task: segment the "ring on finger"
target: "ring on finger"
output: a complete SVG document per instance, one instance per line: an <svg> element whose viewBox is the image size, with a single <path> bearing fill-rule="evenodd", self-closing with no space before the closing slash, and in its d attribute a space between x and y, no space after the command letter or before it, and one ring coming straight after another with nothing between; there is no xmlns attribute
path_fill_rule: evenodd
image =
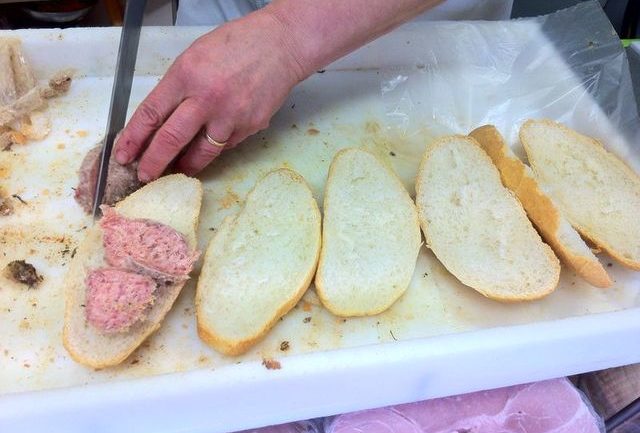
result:
<svg viewBox="0 0 640 433"><path fill-rule="evenodd" d="M222 142L218 141L211 137L211 135L205 130L203 130L205 138L206 138L207 142L213 146L220 148L222 148L226 146L227 142L225 141Z"/></svg>

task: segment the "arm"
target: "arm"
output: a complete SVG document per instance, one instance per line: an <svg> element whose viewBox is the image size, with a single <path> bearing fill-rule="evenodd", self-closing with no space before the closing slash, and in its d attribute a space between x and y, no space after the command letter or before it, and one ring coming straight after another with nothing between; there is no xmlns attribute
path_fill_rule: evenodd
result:
<svg viewBox="0 0 640 433"><path fill-rule="evenodd" d="M138 177L145 182L158 178L175 158L176 168L190 175L197 173L222 152L223 148L212 145L204 137L203 130L218 142L226 142L225 149L235 146L247 137L267 127L272 116L281 106L291 89L318 69L392 29L403 22L440 2L436 0L280 0L241 19L230 22L201 37L179 56L162 79L140 105L117 140L115 152L117 161L124 164L139 158Z"/></svg>
<svg viewBox="0 0 640 433"><path fill-rule="evenodd" d="M317 70L384 34L406 21L442 2L442 0L330 0L324 1L312 0L276 1L265 8L263 12L272 16L286 34L290 35L291 45L290 50L303 70L302 80Z"/></svg>

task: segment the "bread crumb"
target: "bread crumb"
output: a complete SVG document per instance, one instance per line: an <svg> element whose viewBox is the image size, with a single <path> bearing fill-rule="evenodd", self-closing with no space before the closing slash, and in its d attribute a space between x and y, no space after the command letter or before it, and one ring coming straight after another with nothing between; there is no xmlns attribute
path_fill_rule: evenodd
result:
<svg viewBox="0 0 640 433"><path fill-rule="evenodd" d="M312 305L309 303L305 301L302 302L303 307L303 311L308 312L310 312L312 309Z"/></svg>
<svg viewBox="0 0 640 433"><path fill-rule="evenodd" d="M280 362L274 359L263 358L262 363L262 364L266 369L270 370L274 370L281 369L281 365Z"/></svg>
<svg viewBox="0 0 640 433"><path fill-rule="evenodd" d="M14 209L8 198L4 198L0 196L0 215L5 216L11 215L13 213Z"/></svg>
<svg viewBox="0 0 640 433"><path fill-rule="evenodd" d="M314 136L319 134L321 132L318 129L314 128L311 128L307 129L307 135Z"/></svg>
<svg viewBox="0 0 640 433"><path fill-rule="evenodd" d="M307 318L306 316L303 320L303 323L309 323L311 321L311 317L309 315Z"/></svg>
<svg viewBox="0 0 640 433"><path fill-rule="evenodd" d="M240 199L238 195L234 192L231 189L227 188L225 196L220 199L220 204L222 208L227 209L234 205L235 205L240 203Z"/></svg>
<svg viewBox="0 0 640 433"><path fill-rule="evenodd" d="M366 132L372 134L376 134L380 133L381 129L381 128L380 124L376 121L367 121L365 124L364 128Z"/></svg>
<svg viewBox="0 0 640 433"><path fill-rule="evenodd" d="M25 285L31 288L36 287L44 278L40 275L39 275L33 265L23 260L16 260L9 263L6 267L4 271L5 276L14 281Z"/></svg>
<svg viewBox="0 0 640 433"><path fill-rule="evenodd" d="M282 341L280 345L280 349L281 351L285 351L289 350L290 346L289 342L287 341Z"/></svg>
<svg viewBox="0 0 640 433"><path fill-rule="evenodd" d="M8 167L4 166L0 166L0 178L8 178L11 173L11 169Z"/></svg>
<svg viewBox="0 0 640 433"><path fill-rule="evenodd" d="M79 137L83 138L87 136L88 136L88 132L85 130L78 130L77 132L76 130L76 135Z"/></svg>

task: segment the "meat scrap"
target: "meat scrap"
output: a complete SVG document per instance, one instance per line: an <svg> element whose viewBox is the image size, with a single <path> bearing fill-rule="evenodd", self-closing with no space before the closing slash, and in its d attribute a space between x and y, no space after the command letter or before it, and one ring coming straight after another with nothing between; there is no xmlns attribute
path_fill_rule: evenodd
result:
<svg viewBox="0 0 640 433"><path fill-rule="evenodd" d="M105 205L113 205L141 187L142 183L138 180L136 172L137 167L137 163L135 163L124 166L117 163L112 153L109 164L109 169L103 202ZM74 198L88 214L92 211L97 180L99 170L102 144L98 144L87 153L81 164L79 172L79 181L75 191Z"/></svg>
<svg viewBox="0 0 640 433"><path fill-rule="evenodd" d="M48 87L43 87L41 90L41 95L46 99L48 99L62 95L68 92L72 81L73 71L69 69L59 71L50 79L48 83Z"/></svg>
<svg viewBox="0 0 640 433"><path fill-rule="evenodd" d="M25 144L27 140L26 136L22 132L14 131L10 129L5 127L6 128L0 128L0 149L3 151L9 151L14 144Z"/></svg>
<svg viewBox="0 0 640 433"><path fill-rule="evenodd" d="M274 370L281 369L281 364L278 360L274 359L263 358L262 363L262 364L266 369L270 370Z"/></svg>
<svg viewBox="0 0 640 433"><path fill-rule="evenodd" d="M6 276L19 283L24 284L32 288L36 286L39 282L43 281L43 277L37 274L35 267L31 264L23 260L16 260L9 263L5 269Z"/></svg>
<svg viewBox="0 0 640 433"><path fill-rule="evenodd" d="M47 85L38 85L32 69L26 60L22 50L20 40L15 38L0 38L0 129L7 129L23 134L29 139L41 139L49 133L48 121L36 120L32 118L37 111L46 108L48 99L62 95L68 91L72 80L72 70L64 70L57 73L50 79ZM30 127L34 125L39 128Z"/></svg>
<svg viewBox="0 0 640 433"><path fill-rule="evenodd" d="M14 211L14 209L11 203L8 198L4 198L0 195L0 216L6 216L11 215Z"/></svg>

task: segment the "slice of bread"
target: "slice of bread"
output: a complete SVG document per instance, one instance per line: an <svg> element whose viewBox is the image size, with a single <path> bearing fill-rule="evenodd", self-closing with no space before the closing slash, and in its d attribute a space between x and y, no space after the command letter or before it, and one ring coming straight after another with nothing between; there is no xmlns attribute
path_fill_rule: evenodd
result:
<svg viewBox="0 0 640 433"><path fill-rule="evenodd" d="M532 170L517 157L506 143L497 129L492 125L485 125L474 130L469 135L478 141L482 148L489 156L500 172L502 183L516 195L531 220L538 229L544 239L552 248L557 255L591 285L604 288L612 286L612 281L604 268L597 258L538 183Z"/></svg>
<svg viewBox="0 0 640 433"><path fill-rule="evenodd" d="M600 143L592 138L578 133L558 123L548 120L527 120L520 130L520 139L526 151L531 166L539 179L571 224L585 237L624 265L632 269L640 270L640 176L613 154L604 149Z"/></svg>
<svg viewBox="0 0 640 433"><path fill-rule="evenodd" d="M269 173L259 181L248 195L244 207L234 219L226 219L208 246L197 287L196 306L198 333L203 340L225 355L236 355L243 353L259 340L299 301L312 281L320 251L321 215L311 191L302 177L289 169L279 169Z"/></svg>
<svg viewBox="0 0 640 433"><path fill-rule="evenodd" d="M85 279L89 270L98 268L105 265L101 226L97 223L88 229L86 237L80 244L76 254L72 260L64 283L65 297L65 321L63 333L64 346L76 361L94 368L101 368L116 365L124 360L153 332L159 328L161 322L173 304L185 282L164 287L157 290L155 302L145 320L134 325L126 334L109 334L103 333L87 323L85 312L86 296ZM196 249L196 230L202 197L202 187L198 180L178 174L163 177L145 186L118 203L115 208L119 214L129 218L143 218L153 220L170 226L185 236L191 248Z"/></svg>
<svg viewBox="0 0 640 433"><path fill-rule="evenodd" d="M416 184L416 199L420 220L427 244L447 269L464 284L473 288L485 296L499 301L518 301L538 299L552 292L559 281L560 265L550 247L543 243L517 199L501 184L499 172L475 139L464 136L448 136L438 140L427 149L420 166Z"/></svg>
<svg viewBox="0 0 640 433"><path fill-rule="evenodd" d="M340 316L356 316L375 315L389 308L406 290L414 272L421 243L420 229L415 205L401 182L392 170L384 165L370 153L359 149L346 149L337 153L331 164L325 190L323 236L323 245L318 270L315 281L317 293L324 306L333 313Z"/></svg>

